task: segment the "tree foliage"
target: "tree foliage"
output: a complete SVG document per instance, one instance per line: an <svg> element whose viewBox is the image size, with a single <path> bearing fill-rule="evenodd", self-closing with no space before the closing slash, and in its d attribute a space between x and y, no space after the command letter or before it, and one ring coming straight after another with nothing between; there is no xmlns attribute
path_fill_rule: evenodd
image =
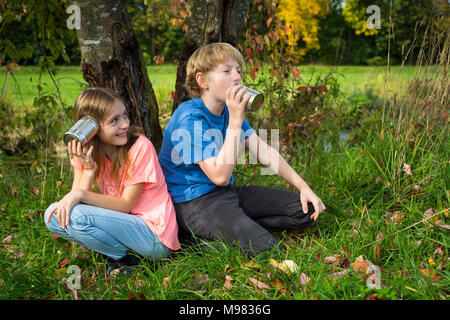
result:
<svg viewBox="0 0 450 320"><path fill-rule="evenodd" d="M67 5L65 0L54 0L42 1L25 0L21 1L0 1L0 13L2 17L2 21L0 25L0 59L6 61L23 62L27 64L34 63L54 69L55 63L69 63L77 53L75 49L78 45L75 32L67 28L66 21L69 15L66 12ZM69 50L72 54L68 53Z"/></svg>
<svg viewBox="0 0 450 320"><path fill-rule="evenodd" d="M363 1L357 0L347 0L342 11L342 16L343 14L345 20L350 27L354 30L356 35L360 35L362 34L366 36L372 36L377 34L378 30L374 28L369 28L367 21L367 17L366 10L368 6Z"/></svg>
<svg viewBox="0 0 450 320"><path fill-rule="evenodd" d="M329 0L278 0L277 15L284 23L286 25L279 31L282 33L286 33L288 37L289 46L298 47L298 56L303 56L311 49L320 49L319 42L319 18L323 16L329 12Z"/></svg>
<svg viewBox="0 0 450 320"><path fill-rule="evenodd" d="M140 45L147 64L155 63L158 57L164 57L166 61L172 61L178 59L181 52L181 47L183 42L183 38L188 26L185 22L186 17L190 14L189 10L189 6L187 2L182 3L178 0L127 0L127 6L133 28Z"/></svg>

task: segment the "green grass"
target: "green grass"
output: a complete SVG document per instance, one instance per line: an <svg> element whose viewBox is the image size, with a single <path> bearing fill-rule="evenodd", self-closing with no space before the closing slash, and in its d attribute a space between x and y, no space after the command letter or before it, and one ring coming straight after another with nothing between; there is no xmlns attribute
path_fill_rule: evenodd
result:
<svg viewBox="0 0 450 320"><path fill-rule="evenodd" d="M54 239L52 233L44 226L42 214L49 205L67 193L72 185L68 158L49 161L42 155L37 156L34 163L0 154L0 241L13 234L12 239L0 244L0 299L73 299L72 293L66 286L68 266L75 265L81 269L81 288L76 291L81 299L128 299L132 298L161 299L311 299L449 299L448 249L449 231L438 226L438 220L448 224L449 192L448 124L420 131L414 135L415 143L408 142L408 137L395 134L397 123L392 118L383 120L383 110L380 104L372 115L376 120L353 130L352 136L357 137L333 152L318 150L309 156L300 155L290 163L323 200L327 208L314 226L302 232L289 231L273 234L282 240L288 250L284 253L273 252L267 257L258 257L248 265L248 258L237 248L224 245L222 250L206 250L196 246L186 246L158 264L143 260L137 273L130 277L108 275L105 271L105 260L93 251L83 251L81 247L59 237ZM375 71L383 72L387 67L340 67L345 78L341 90L356 90L365 83L370 88L382 85ZM288 189L286 182L276 176L260 176L258 166L238 165L234 174L237 185L263 185ZM149 74L160 104L169 101L174 82L175 66L149 67ZM59 76L64 101L71 104L80 90L79 84L82 80L78 68L62 68ZM368 289L366 282L367 274L355 272L351 265L360 255L380 268L382 289ZM37 92L28 78L37 79L36 69L26 67L16 74L25 101L30 101ZM270 258L280 261L286 259L294 260L300 268L289 275L273 267ZM9 78L5 92L20 100ZM431 208L438 215L424 222L425 211ZM264 282L269 289L258 289L250 278ZM339 256L339 264L325 262L324 257ZM348 270L342 278L329 278L332 273ZM312 279L306 287L301 284L302 273ZM407 69L406 75L398 75L404 81L416 71ZM402 169L405 163L411 165L412 177ZM227 277L231 277L231 288L224 287ZM389 213L396 213L399 220L389 219ZM167 116L169 106L160 113ZM0 85L3 78L4 73L0 73Z"/></svg>
<svg viewBox="0 0 450 320"><path fill-rule="evenodd" d="M359 66L341 66L336 70L342 82L341 89L348 93L363 91L368 87L381 89L383 86L388 73L388 68L384 66L363 67ZM39 71L38 67L30 66L21 66L19 71L14 72L14 76L20 86L20 90L12 77L8 76L5 88L5 92L9 94L19 102L29 106L38 93L36 84L39 78ZM155 65L147 67L149 78L154 88L159 105L164 105L170 98L170 94L175 88L176 65L172 64L167 64L163 66ZM80 67L71 66L57 67L57 73L54 79L59 86L61 91L64 103L72 105L81 89L86 85L81 73ZM416 74L417 68L409 66L402 67L394 65L391 69L391 84L404 88L404 84ZM330 70L330 66L303 65L298 67L299 71L303 72L302 78L307 81L313 77L327 74ZM55 91L55 87L51 78L47 73L42 73L41 80L44 88L51 92ZM0 88L2 88L5 81L6 72L4 65L0 69Z"/></svg>

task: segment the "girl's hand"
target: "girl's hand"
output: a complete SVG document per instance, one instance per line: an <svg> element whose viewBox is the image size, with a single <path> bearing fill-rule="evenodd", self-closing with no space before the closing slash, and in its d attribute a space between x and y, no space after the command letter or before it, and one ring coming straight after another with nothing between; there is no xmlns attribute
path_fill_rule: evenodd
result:
<svg viewBox="0 0 450 320"><path fill-rule="evenodd" d="M80 142L74 139L68 143L68 147L69 153L71 156L75 156L79 158L82 163L84 168L92 168L96 165L92 157L93 147L93 145L89 146L85 146L82 148Z"/></svg>
<svg viewBox="0 0 450 320"><path fill-rule="evenodd" d="M315 193L308 187L303 187L300 193L300 200L302 205L302 209L305 215L306 214L308 213L308 202L311 202L315 210L311 217L314 221L316 221L320 213L322 213L326 208L321 199L315 195Z"/></svg>
<svg viewBox="0 0 450 320"><path fill-rule="evenodd" d="M72 190L58 202L57 202L48 215L47 220L48 224L52 215L55 214L62 229L64 229L70 222L70 213L73 207L80 202L81 198L81 190Z"/></svg>

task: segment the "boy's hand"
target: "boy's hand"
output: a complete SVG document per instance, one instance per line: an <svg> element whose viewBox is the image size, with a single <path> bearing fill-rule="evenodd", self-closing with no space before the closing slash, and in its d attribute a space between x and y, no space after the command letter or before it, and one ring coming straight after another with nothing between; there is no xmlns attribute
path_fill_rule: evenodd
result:
<svg viewBox="0 0 450 320"><path fill-rule="evenodd" d="M227 89L226 94L226 104L228 108L230 118L230 122L242 122L244 120L246 107L251 96L250 94L246 93L246 89L239 85L235 85Z"/></svg>
<svg viewBox="0 0 450 320"><path fill-rule="evenodd" d="M311 217L314 221L316 221L318 217L326 208L321 199L315 195L315 193L308 187L306 188L302 188L301 192L300 193L300 200L302 205L302 209L305 215L306 214L308 213L308 202L311 202L315 210Z"/></svg>

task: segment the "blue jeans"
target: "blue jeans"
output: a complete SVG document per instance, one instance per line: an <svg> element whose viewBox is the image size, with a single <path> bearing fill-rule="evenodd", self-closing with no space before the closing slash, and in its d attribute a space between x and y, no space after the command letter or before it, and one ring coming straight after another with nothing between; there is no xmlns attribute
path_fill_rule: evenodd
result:
<svg viewBox="0 0 450 320"><path fill-rule="evenodd" d="M62 229L55 214L51 218L47 226L49 230L69 240L117 260L125 256L130 249L140 255L150 259L159 260L168 256L170 251L149 228L143 219L134 215L120 212L84 204L78 204L71 209L69 224L65 229ZM45 222L49 213L54 204L52 204L46 211L44 217Z"/></svg>

